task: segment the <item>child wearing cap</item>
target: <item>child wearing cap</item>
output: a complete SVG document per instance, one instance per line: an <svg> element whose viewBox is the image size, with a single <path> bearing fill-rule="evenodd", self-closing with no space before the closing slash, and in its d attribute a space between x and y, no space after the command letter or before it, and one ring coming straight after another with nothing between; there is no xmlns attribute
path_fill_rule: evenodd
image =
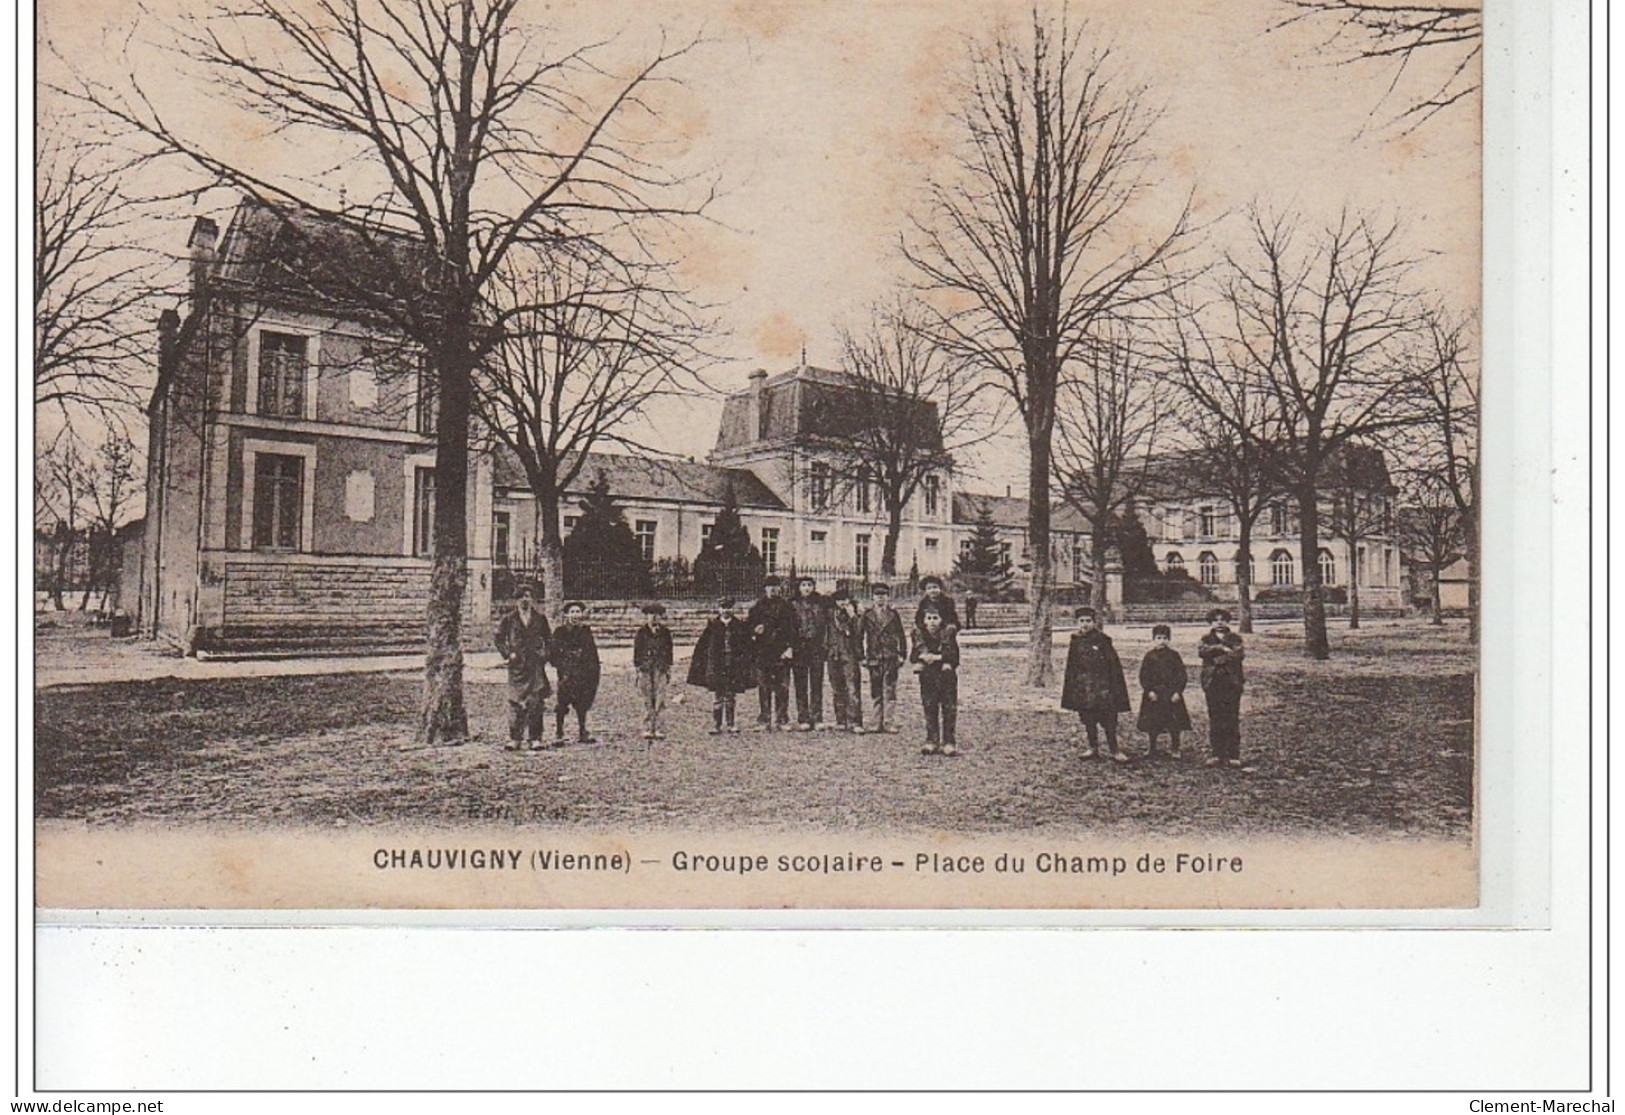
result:
<svg viewBox="0 0 1625 1115"><path fill-rule="evenodd" d="M1200 639L1198 653L1202 663L1201 682L1208 708L1211 755L1205 765L1241 768L1239 714L1244 681L1243 671L1244 647L1241 637L1230 629L1231 614L1223 609L1215 609L1207 615L1211 630Z"/></svg>
<svg viewBox="0 0 1625 1115"><path fill-rule="evenodd" d="M663 739L661 720L673 659L672 635L664 623L665 608L662 603L652 602L643 607L645 622L634 635L633 664L637 677L637 688L644 707L645 720L643 738L647 740Z"/></svg>
<svg viewBox="0 0 1625 1115"><path fill-rule="evenodd" d="M528 746L536 751L544 748L545 702L551 691L545 668L549 652L550 629L546 616L534 605L534 588L528 584L519 586L515 608L503 616L496 633L495 644L508 669L509 739L506 750L516 751Z"/></svg>
<svg viewBox="0 0 1625 1115"><path fill-rule="evenodd" d="M1106 754L1117 763L1128 762L1128 755L1120 747L1117 736L1118 714L1132 708L1121 662L1110 638L1100 629L1094 608L1079 607L1074 614L1079 626L1070 641L1061 700L1062 708L1076 712L1086 731L1087 741L1082 757L1091 760L1099 754L1099 732L1104 730Z"/></svg>
<svg viewBox="0 0 1625 1115"><path fill-rule="evenodd" d="M565 604L562 614L563 622L554 634L551 655L558 677L554 746L562 746L564 742L564 726L567 712L573 709L576 715L579 743L597 742L588 732L587 715L594 702L600 679L600 661L593 634L585 623L586 605L576 600Z"/></svg>
<svg viewBox="0 0 1625 1115"><path fill-rule="evenodd" d="M1179 653L1171 647L1171 628L1166 624L1157 624L1152 629L1153 646L1143 658L1139 675L1143 693L1136 727L1149 736L1148 757L1155 758L1159 755L1157 741L1160 734L1166 733L1169 737L1169 757L1181 758L1181 732L1191 730L1192 724L1182 695L1188 680L1186 667Z"/></svg>
<svg viewBox="0 0 1625 1115"><path fill-rule="evenodd" d="M922 706L926 727L927 738L921 754L953 756L958 753L956 741L957 703L957 673L960 657L955 631L947 626L941 613L932 608L921 613L921 627L916 631L910 658L919 673Z"/></svg>
<svg viewBox="0 0 1625 1115"><path fill-rule="evenodd" d="M689 685L707 689L713 694L713 726L710 734L739 731L736 722L736 699L738 694L755 687L753 676L753 643L749 626L735 615L735 603L730 597L718 600L716 615L708 620L695 646L687 679Z"/></svg>
<svg viewBox="0 0 1625 1115"><path fill-rule="evenodd" d="M923 616L928 609L937 611L941 617L945 627L957 632L961 627L955 603L952 597L946 593L942 578L932 573L921 580L922 597L917 606L915 620L916 629L923 627Z"/></svg>
<svg viewBox="0 0 1625 1115"><path fill-rule="evenodd" d="M900 730L896 724L896 686L900 664L908 649L902 618L891 603L889 584L877 583L871 587L871 606L863 612L861 620L861 660L868 670L872 713L868 727L871 732L896 733Z"/></svg>
<svg viewBox="0 0 1625 1115"><path fill-rule="evenodd" d="M862 650L862 626L856 603L846 589L835 591L828 630L826 650L837 728L863 734L863 704L861 674Z"/></svg>

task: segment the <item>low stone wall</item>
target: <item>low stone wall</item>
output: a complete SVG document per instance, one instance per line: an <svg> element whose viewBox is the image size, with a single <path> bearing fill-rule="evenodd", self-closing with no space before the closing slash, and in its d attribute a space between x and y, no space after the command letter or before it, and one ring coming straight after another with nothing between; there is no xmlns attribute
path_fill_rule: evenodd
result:
<svg viewBox="0 0 1625 1115"><path fill-rule="evenodd" d="M223 554L212 568L220 576L221 623L201 635L201 647L233 645L257 649L328 644L381 645L424 641L431 572L427 559L383 557L259 554ZM465 645L476 646L489 642L489 567L472 560L464 610Z"/></svg>

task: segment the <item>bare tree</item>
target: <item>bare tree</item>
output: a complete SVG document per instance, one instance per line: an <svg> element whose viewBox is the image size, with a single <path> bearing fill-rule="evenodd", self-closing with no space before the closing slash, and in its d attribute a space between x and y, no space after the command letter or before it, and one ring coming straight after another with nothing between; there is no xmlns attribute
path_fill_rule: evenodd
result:
<svg viewBox="0 0 1625 1115"><path fill-rule="evenodd" d="M64 594L83 574L88 575L88 558L86 522L91 491L96 483L93 462L84 445L69 429L59 433L37 458L35 491L36 528L43 530L48 543L47 581L45 587L57 612L65 611Z"/></svg>
<svg viewBox="0 0 1625 1115"><path fill-rule="evenodd" d="M1434 115L1476 94L1480 87L1483 12L1479 4L1440 4L1396 2L1392 0L1279 0L1289 11L1274 25L1278 28L1300 24L1315 27L1326 35L1318 50L1341 65L1363 64L1389 67L1392 73L1384 99L1399 92L1414 70L1424 70L1418 92L1404 95L1406 104L1397 114L1397 120L1407 131L1421 125Z"/></svg>
<svg viewBox="0 0 1625 1115"><path fill-rule="evenodd" d="M139 374L149 358L161 262L136 244L142 209L124 186L132 166L106 142L83 133L81 120L46 117L40 121L41 148L36 155L34 229L34 399L36 412L48 407L60 409L64 419L85 410L101 417L136 406Z"/></svg>
<svg viewBox="0 0 1625 1115"><path fill-rule="evenodd" d="M92 455L87 496L89 574L80 610L86 606L93 592L99 590L106 596L114 591L120 570L115 543L116 532L141 495L141 471L134 442L119 423L111 420L104 425L101 441Z"/></svg>
<svg viewBox="0 0 1625 1115"><path fill-rule="evenodd" d="M964 367L937 347L928 336L924 307L897 302L872 308L870 321L863 333L842 332L846 381L837 397L842 411L820 427L819 447L831 452L835 466L834 483L847 495L855 496L860 511L867 511L872 492L878 495L878 507L887 520L880 571L888 578L896 575L903 512L924 485L936 483L954 466L954 454L983 438L996 423L978 407L977 383Z"/></svg>
<svg viewBox="0 0 1625 1115"><path fill-rule="evenodd" d="M1190 442L1190 450L1181 463L1189 466L1168 481L1176 490L1157 493L1175 497L1187 495L1191 486L1224 499L1236 521L1238 542L1235 564L1238 623L1243 634L1253 631L1252 586L1252 535L1263 512L1283 494L1269 467L1263 443L1267 435L1265 400L1247 373L1203 328L1201 312L1190 310L1178 316L1178 341L1172 355L1173 382L1182 399L1176 405L1181 431Z"/></svg>
<svg viewBox="0 0 1625 1115"><path fill-rule="evenodd" d="M1397 528L1400 542L1412 568L1426 571L1431 600L1430 621L1435 627L1443 623L1440 577L1444 570L1463 554L1468 542L1461 513L1454 496L1443 477L1427 469L1407 474L1403 502L1397 517Z"/></svg>
<svg viewBox="0 0 1625 1115"><path fill-rule="evenodd" d="M1124 331L1102 328L1090 344L1076 353L1066 369L1060 392L1054 458L1056 476L1063 496L1090 525L1091 604L1103 612L1107 607L1106 567L1112 524L1117 516L1144 494L1150 464L1167 411L1144 357Z"/></svg>
<svg viewBox="0 0 1625 1115"><path fill-rule="evenodd" d="M1026 428L1028 466L1031 625L1026 683L1043 687L1051 680L1054 570L1051 549L1051 454L1062 368L1079 353L1100 321L1133 319L1170 288L1166 270L1188 225L1188 205L1163 235L1146 236L1147 215L1137 210L1154 183L1148 160L1149 134L1156 118L1144 88L1119 78L1108 50L1088 46L1084 31L1033 13L1029 36L1002 29L971 50L969 79L956 114L962 143L950 166L930 182L928 210L904 242L904 254L946 309L932 329L946 352L981 370L1012 401Z"/></svg>
<svg viewBox="0 0 1625 1115"><path fill-rule="evenodd" d="M1360 625L1360 577L1364 544L1374 538L1390 535L1393 529L1393 489L1380 451L1372 447L1347 443L1326 466L1324 488L1326 522L1329 534L1344 543L1348 601L1348 627L1357 630Z"/></svg>
<svg viewBox="0 0 1625 1115"><path fill-rule="evenodd" d="M220 99L244 110L244 128L270 130L265 146L289 159L263 170L223 153L216 137L167 116L139 80L127 91L87 82L75 92L204 172L282 212L314 213L357 231L368 245L372 265L351 277L354 300L423 350L436 387L436 491L421 737L427 742L460 742L468 734L462 684L461 607L467 582L467 501L473 373L526 308L495 303L492 286L516 249L588 239L637 258L651 250L650 228L698 207L665 200L682 181L660 169L648 133L658 108L651 94L691 46L660 46L630 68L616 66L604 43L550 53L542 35L516 18L517 0L315 0L296 6L277 0L236 0L177 30L180 69L201 68Z"/></svg>
<svg viewBox="0 0 1625 1115"><path fill-rule="evenodd" d="M1315 237L1302 237L1293 222L1252 213L1252 253L1229 258L1220 311L1227 320L1219 340L1263 412L1256 425L1234 410L1231 395L1197 373L1183 376L1188 396L1235 438L1248 440L1298 508L1306 652L1317 660L1329 657L1324 595L1319 569L1321 497L1329 465L1344 447L1417 422L1416 339L1420 322L1415 298L1405 285L1409 263L1397 249L1398 228L1347 214Z"/></svg>
<svg viewBox="0 0 1625 1115"><path fill-rule="evenodd" d="M1419 378L1422 419L1413 431L1414 450L1409 472L1433 478L1417 490L1431 500L1435 480L1455 506L1463 551L1468 565L1469 637L1477 639L1479 616L1479 480L1478 441L1479 419L1478 380L1471 367L1471 322L1452 317L1442 309L1432 308L1425 313L1425 333Z"/></svg>
<svg viewBox="0 0 1625 1115"><path fill-rule="evenodd" d="M705 358L699 346L703 325L681 291L668 283L661 269L629 265L582 245L572 251L543 256L527 253L504 273L497 296L501 304L522 307L509 321L505 337L475 378L476 408L491 436L515 455L527 476L535 500L538 544L545 598L555 607L564 597L560 503L595 450L612 447L657 459L657 451L635 439L635 422L657 398L690 394L703 386L694 374Z"/></svg>

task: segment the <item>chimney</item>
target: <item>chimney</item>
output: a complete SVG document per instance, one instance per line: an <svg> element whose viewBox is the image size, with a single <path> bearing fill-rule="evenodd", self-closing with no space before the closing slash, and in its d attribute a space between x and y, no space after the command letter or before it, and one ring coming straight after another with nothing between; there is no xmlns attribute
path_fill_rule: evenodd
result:
<svg viewBox="0 0 1625 1115"><path fill-rule="evenodd" d="M200 309L208 275L208 270L215 260L216 254L215 248L219 233L218 225L210 217L196 217L188 243L191 255L192 300L194 313Z"/></svg>
<svg viewBox="0 0 1625 1115"><path fill-rule="evenodd" d="M1007 484L1006 489L1006 498L1012 498L1012 485Z"/></svg>
<svg viewBox="0 0 1625 1115"><path fill-rule="evenodd" d="M766 418L765 395L765 387L767 376L765 369L759 368L749 373L748 424L749 430L748 441L762 441L766 436L765 422Z"/></svg>

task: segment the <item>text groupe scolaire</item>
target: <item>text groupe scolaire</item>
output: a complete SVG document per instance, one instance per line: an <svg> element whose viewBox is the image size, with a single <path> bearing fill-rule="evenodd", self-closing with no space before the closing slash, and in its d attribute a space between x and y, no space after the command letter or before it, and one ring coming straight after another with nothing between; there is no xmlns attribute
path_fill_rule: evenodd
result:
<svg viewBox="0 0 1625 1115"><path fill-rule="evenodd" d="M494 870L575 871L629 873L636 861L649 866L663 865L678 873L745 876L768 873L799 874L877 874L893 872L939 876L1005 874L1120 876L1132 873L1142 875L1239 875L1243 870L1242 856L1208 852L1142 853L1137 856L1088 854L1051 851L988 854L915 851L898 858L878 853L853 851L781 853L677 850L664 859L635 860L629 851L568 851L556 849L424 847L415 848L377 848L371 858L377 870Z"/></svg>

